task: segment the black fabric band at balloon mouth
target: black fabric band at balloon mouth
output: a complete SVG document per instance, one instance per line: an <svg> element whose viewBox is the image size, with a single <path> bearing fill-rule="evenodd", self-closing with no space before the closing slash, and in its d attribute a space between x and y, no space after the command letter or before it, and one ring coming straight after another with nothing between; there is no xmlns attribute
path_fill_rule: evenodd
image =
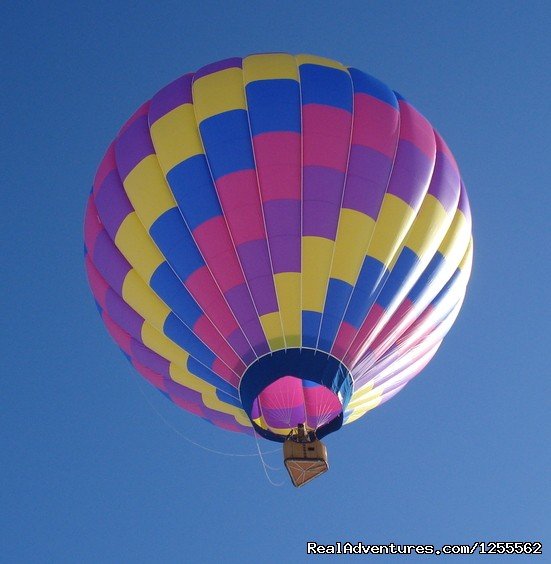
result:
<svg viewBox="0 0 551 564"><path fill-rule="evenodd" d="M310 349L293 348L274 352L260 358L248 367L241 380L239 389L242 405L257 433L267 439L278 442L284 442L286 437L262 428L253 421L252 414L254 401L264 389L277 380L285 376L291 376L323 385L335 394L339 399L342 405L342 410L338 416L316 430L316 434L319 439L337 430L343 425L343 414L351 398L353 387L352 378L348 369L336 358L322 351Z"/></svg>

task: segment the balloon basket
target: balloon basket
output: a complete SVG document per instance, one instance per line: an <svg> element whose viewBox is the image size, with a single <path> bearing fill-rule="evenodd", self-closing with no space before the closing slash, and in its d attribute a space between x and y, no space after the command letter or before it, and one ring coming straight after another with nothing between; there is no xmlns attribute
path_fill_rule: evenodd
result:
<svg viewBox="0 0 551 564"><path fill-rule="evenodd" d="M328 470L327 454L327 450L324 444L316 438L314 431L306 431L304 425L300 425L290 433L283 445L284 463L289 473L292 482L295 487L300 487L322 474Z"/></svg>

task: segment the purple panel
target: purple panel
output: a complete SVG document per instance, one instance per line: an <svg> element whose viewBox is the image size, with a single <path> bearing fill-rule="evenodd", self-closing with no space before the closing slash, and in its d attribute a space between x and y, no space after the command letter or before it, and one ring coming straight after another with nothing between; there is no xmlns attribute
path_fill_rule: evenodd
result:
<svg viewBox="0 0 551 564"><path fill-rule="evenodd" d="M122 295L122 288L124 280L127 274L131 269L130 265L118 250L113 243L106 232L102 231L97 237L93 253L92 260L97 269L110 286L120 295Z"/></svg>
<svg viewBox="0 0 551 564"><path fill-rule="evenodd" d="M274 428L288 428L295 427L300 423L306 423L306 418L304 404L296 407L284 406L278 409L273 409L262 407L262 413L268 426Z"/></svg>
<svg viewBox="0 0 551 564"><path fill-rule="evenodd" d="M410 205L413 209L417 209L423 198L428 188L433 169L434 163L425 154L409 141L401 139L398 145L395 162L387 192L400 198Z"/></svg>
<svg viewBox="0 0 551 564"><path fill-rule="evenodd" d="M170 362L157 354L137 340L133 339L131 342L131 350L133 358L143 365L166 379L170 379L169 368Z"/></svg>
<svg viewBox="0 0 551 564"><path fill-rule="evenodd" d="M466 217L467 221L471 222L471 215L470 206L466 190L463 182L461 180L461 185L460 196L458 204L458 208Z"/></svg>
<svg viewBox="0 0 551 564"><path fill-rule="evenodd" d="M458 171L452 164L447 156L442 152L437 152L435 166L428 193L435 197L443 206L447 212L453 211L458 202L460 187L460 179Z"/></svg>
<svg viewBox="0 0 551 564"><path fill-rule="evenodd" d="M131 308L112 288L108 288L105 298L106 310L113 321L128 333L136 340L141 341L141 332L144 319Z"/></svg>
<svg viewBox="0 0 551 564"><path fill-rule="evenodd" d="M252 241L248 241L237 246L237 251L244 271L248 279L253 277L271 275L271 269L269 259L267 244L265 239L259 239Z"/></svg>
<svg viewBox="0 0 551 564"><path fill-rule="evenodd" d="M205 66L200 69L195 73L194 80L198 80L200 78L216 72L224 70L230 68L242 68L242 59L237 57L233 58L230 58L213 63Z"/></svg>
<svg viewBox="0 0 551 564"><path fill-rule="evenodd" d="M303 236L318 236L334 240L337 227L344 180L344 173L336 170L318 166L308 166L303 169L304 178L303 187L303 223L302 232Z"/></svg>
<svg viewBox="0 0 551 564"><path fill-rule="evenodd" d="M107 176L99 188L94 200L98 211L98 214L106 230L113 239L125 217L134 210L124 190L117 170L113 170Z"/></svg>
<svg viewBox="0 0 551 564"><path fill-rule="evenodd" d="M344 173L335 169L319 166L305 166L303 172L304 176L303 185L304 183L303 196L303 200L321 200L340 204L344 182Z"/></svg>
<svg viewBox="0 0 551 564"><path fill-rule="evenodd" d="M259 239L254 241L250 241L237 246L237 251L251 291L259 316L276 311L278 310L274 284L266 240L264 239Z"/></svg>
<svg viewBox="0 0 551 564"><path fill-rule="evenodd" d="M260 418L260 412L258 403L258 399L255 399L253 403L252 409L251 412L251 418L253 419L257 419L259 416Z"/></svg>
<svg viewBox="0 0 551 564"><path fill-rule="evenodd" d="M259 277L249 280L249 285L255 301L259 316L278 311L278 307L272 275L270 271L270 275Z"/></svg>
<svg viewBox="0 0 551 564"><path fill-rule="evenodd" d="M227 340L230 345L233 349L243 361L247 365L251 363L256 357L254 353L246 339L241 329L239 327L228 336Z"/></svg>
<svg viewBox="0 0 551 564"><path fill-rule="evenodd" d="M385 193L392 168L392 160L385 155L373 149L354 144L351 148L349 165L343 202L344 207L362 212L376 220Z"/></svg>
<svg viewBox="0 0 551 564"><path fill-rule="evenodd" d="M317 236L333 240L335 240L340 207L338 204L322 201L305 201L304 207L303 236Z"/></svg>
<svg viewBox="0 0 551 564"><path fill-rule="evenodd" d="M188 104L192 102L191 93L191 84L193 77L193 73L189 73L177 79L159 91L153 98L150 105L148 118L150 126L159 119L174 109L184 104Z"/></svg>
<svg viewBox="0 0 551 564"><path fill-rule="evenodd" d="M280 235L295 235L300 236L301 228L301 203L299 200L287 199L281 199L277 200L271 200L263 203L263 208L265 217L267 232L269 238Z"/></svg>
<svg viewBox="0 0 551 564"><path fill-rule="evenodd" d="M167 391L171 397L173 396L189 402L196 403L194 404L204 405L200 393L184 386L170 379L166 383Z"/></svg>
<svg viewBox="0 0 551 564"><path fill-rule="evenodd" d="M227 301L237 320L241 323L249 321L258 317L254 307L247 285L244 283L233 287L224 294Z"/></svg>
<svg viewBox="0 0 551 564"><path fill-rule="evenodd" d="M287 272L299 272L301 268L300 260L301 252L301 201L288 199L265 201L263 207L265 216L266 226L274 273Z"/></svg>
<svg viewBox="0 0 551 564"><path fill-rule="evenodd" d="M260 322L257 317L256 319L247 322L241 327L251 343L255 353L259 356L267 354L270 350Z"/></svg>
<svg viewBox="0 0 551 564"><path fill-rule="evenodd" d="M265 336L246 284L241 284L231 289L225 293L225 297L235 316L257 355L264 354L269 351Z"/></svg>
<svg viewBox="0 0 551 564"><path fill-rule="evenodd" d="M120 176L123 181L137 164L147 156L155 153L149 131L147 114L139 118L122 134L117 139L115 145L115 155L117 166Z"/></svg>
<svg viewBox="0 0 551 564"><path fill-rule="evenodd" d="M269 242L274 274L286 272L301 272L301 240L299 235L295 236L288 236L270 237Z"/></svg>

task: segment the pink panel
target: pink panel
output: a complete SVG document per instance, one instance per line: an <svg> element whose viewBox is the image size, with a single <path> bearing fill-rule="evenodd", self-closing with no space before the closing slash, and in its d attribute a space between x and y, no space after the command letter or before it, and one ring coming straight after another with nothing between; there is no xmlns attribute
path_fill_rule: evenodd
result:
<svg viewBox="0 0 551 564"><path fill-rule="evenodd" d="M299 133L285 132L268 132L253 137L253 144L261 192L261 197L264 202L276 199L294 199L299 200L301 196L301 137Z"/></svg>
<svg viewBox="0 0 551 564"><path fill-rule="evenodd" d="M414 306L413 302L407 298L400 305L393 315L384 326L379 334L374 339L369 348L375 350L382 345L383 345L390 335L393 335L392 341L395 341L399 334L405 330L405 326L400 328L409 311L411 311Z"/></svg>
<svg viewBox="0 0 551 564"><path fill-rule="evenodd" d="M399 112L391 106L371 96L361 93L354 95L354 123L361 126L353 128L352 144L361 145L377 150L390 158L394 157L396 146L399 127Z"/></svg>
<svg viewBox="0 0 551 564"><path fill-rule="evenodd" d="M400 131L400 139L406 140L410 142L423 152L433 162L435 158L435 146L434 133L431 125L422 115L404 100L400 100L399 103L401 116Z"/></svg>
<svg viewBox="0 0 551 564"><path fill-rule="evenodd" d="M237 355L229 345L218 332L206 316L202 315L193 326L193 331L197 337L209 347L212 352L229 366L233 370L239 374L243 373L245 367Z"/></svg>
<svg viewBox="0 0 551 564"><path fill-rule="evenodd" d="M220 201L230 229L233 240L236 246L246 242L265 238L265 233L256 174L255 170L245 170L229 174L217 180L216 186Z"/></svg>
<svg viewBox="0 0 551 564"><path fill-rule="evenodd" d="M436 139L437 152L438 151L442 152L446 156L453 167L459 176L459 169L455 158L447 145L444 140L436 130L434 130L434 134Z"/></svg>
<svg viewBox="0 0 551 564"><path fill-rule="evenodd" d="M200 417L203 417L203 411L202 407L192 402L179 397L176 395L170 395L170 398L175 404L189 412Z"/></svg>
<svg viewBox="0 0 551 564"><path fill-rule="evenodd" d="M203 266L190 275L186 281L185 286L206 314L222 334L226 337L230 335L238 326L225 300L207 267Z"/></svg>
<svg viewBox="0 0 551 564"><path fill-rule="evenodd" d="M222 290L224 292L240 284L244 283L244 278L231 240L223 216L218 216L207 221L202 224L193 231L194 238L207 264L212 271L215 278Z"/></svg>
<svg viewBox="0 0 551 564"><path fill-rule="evenodd" d="M103 311L102 318L111 336L122 350L128 355L131 356L131 337L116 324L113 321L106 311Z"/></svg>
<svg viewBox="0 0 551 564"><path fill-rule="evenodd" d="M313 104L308 104L303 107L303 132L304 139L303 150L304 166L322 166L345 172L347 165L350 143L351 125L352 119L350 113L341 109L323 105Z"/></svg>
<svg viewBox="0 0 551 564"><path fill-rule="evenodd" d="M239 385L240 378L218 358L212 363L211 369L218 375L233 386L237 388Z"/></svg>
<svg viewBox="0 0 551 564"><path fill-rule="evenodd" d="M148 381L154 386L162 391L166 392L166 387L164 378L152 370L141 364L133 358L132 360L132 364L137 371Z"/></svg>
<svg viewBox="0 0 551 564"><path fill-rule="evenodd" d="M109 287L92 262L88 254L85 258L85 266L87 273L90 286L95 299L99 304L102 309L106 309L105 297Z"/></svg>
<svg viewBox="0 0 551 564"><path fill-rule="evenodd" d="M384 314L386 310L378 304L376 302L369 312L355 338L345 358L345 363L355 364L358 356L364 348L369 336L370 336Z"/></svg>
<svg viewBox="0 0 551 564"><path fill-rule="evenodd" d="M98 217L98 212L92 197L90 197L86 208L84 224L84 240L89 253L93 254L97 237L103 231L103 227Z"/></svg>
<svg viewBox="0 0 551 564"><path fill-rule="evenodd" d="M333 355L340 360L342 360L345 353L353 340L356 333L357 333L357 329L353 326L347 322L343 321L339 329L332 348L331 353Z"/></svg>
<svg viewBox="0 0 551 564"><path fill-rule="evenodd" d="M94 195L109 173L116 168L114 145L115 147L115 141L113 141L108 148L99 166L94 179L93 185L93 189Z"/></svg>

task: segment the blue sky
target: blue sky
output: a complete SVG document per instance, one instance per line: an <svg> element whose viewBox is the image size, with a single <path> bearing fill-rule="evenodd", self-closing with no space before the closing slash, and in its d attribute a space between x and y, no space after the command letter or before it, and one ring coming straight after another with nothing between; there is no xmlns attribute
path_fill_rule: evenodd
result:
<svg viewBox="0 0 551 564"><path fill-rule="evenodd" d="M551 10L545 2L351 2L9 2L0 23L2 58L2 279L3 315L1 348L3 389L0 412L0 546L5 562L273 562L306 560L306 542L362 541L366 543L470 543L476 540L549 540L549 270L549 167ZM140 380L104 330L87 287L82 261L82 222L85 203L96 166L119 126L142 102L178 75L224 57L269 51L307 52L331 57L375 75L406 96L443 134L459 162L471 198L475 240L474 268L466 303L452 331L430 366L393 400L327 439L331 471L300 491L289 486L278 452L267 456L276 488L267 481L258 457L221 457L189 444L162 420L209 448L243 454L255 454L255 442L217 429L181 411Z"/></svg>

